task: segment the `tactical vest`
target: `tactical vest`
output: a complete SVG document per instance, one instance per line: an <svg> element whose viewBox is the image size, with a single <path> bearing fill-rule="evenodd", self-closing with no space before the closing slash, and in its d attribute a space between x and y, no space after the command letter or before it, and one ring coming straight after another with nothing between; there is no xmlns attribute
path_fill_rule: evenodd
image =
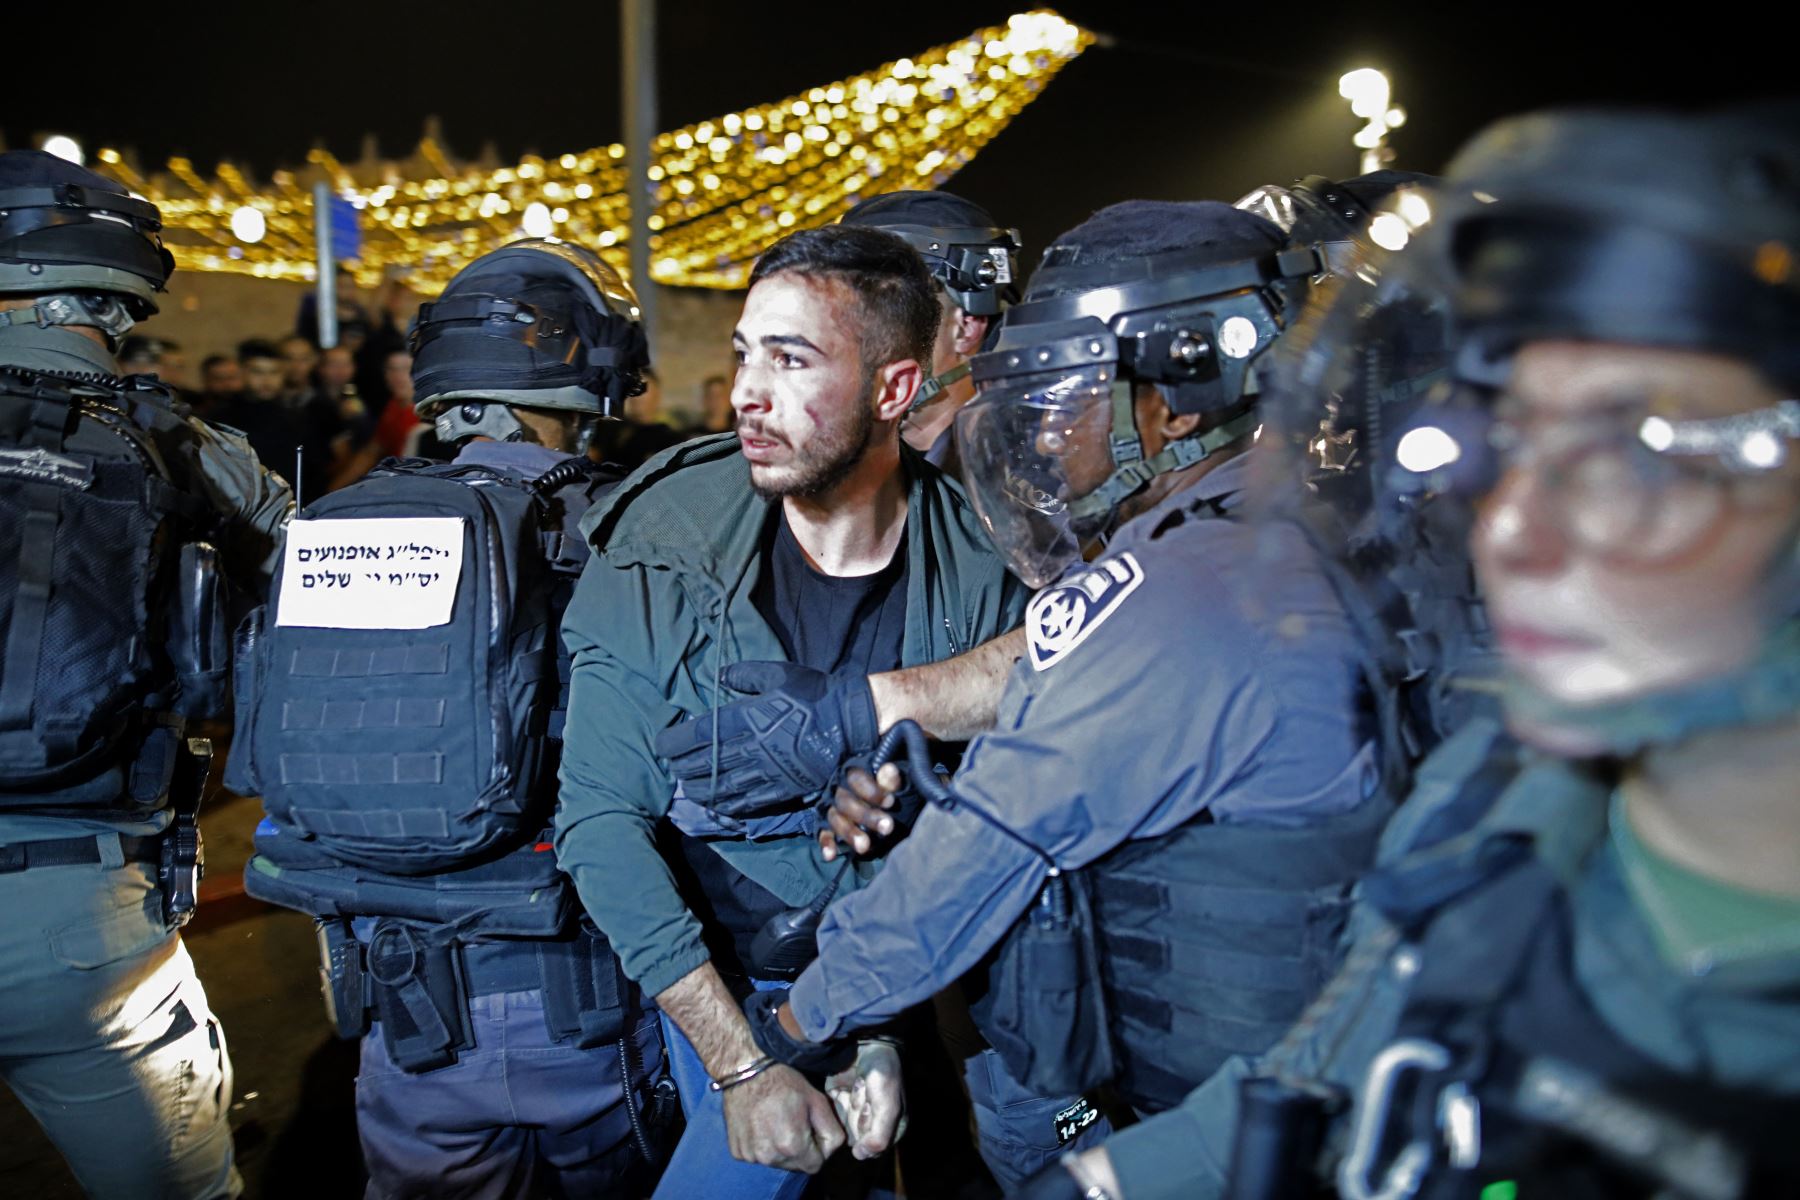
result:
<svg viewBox="0 0 1800 1200"><path fill-rule="evenodd" d="M1354 810L1291 829L1212 820L1209 812L1160 837L1127 843L1079 872L1052 874L1037 902L994 951L984 983L966 984L976 1024L1017 1079L1047 1094L1079 1093L1110 1082L1141 1113L1171 1108L1233 1056L1261 1054L1277 1041L1337 969L1352 887L1369 864L1418 748L1400 730L1397 713L1379 713L1383 786ZM1343 570L1327 573L1364 643L1363 673L1377 706L1390 709L1379 627ZM1204 519L1235 519L1218 498L1208 496L1185 510Z"/></svg>
<svg viewBox="0 0 1800 1200"><path fill-rule="evenodd" d="M358 1036L377 1018L394 1060L413 1072L448 1065L469 1045L468 1000L492 992L542 989L552 1036L584 1047L620 1040L638 1003L605 939L581 917L572 884L557 868L549 837L570 668L559 634L561 618L588 550L563 532L612 482L573 458L534 481L485 467L390 460L365 480L308 506L303 520L348 522L447 517L461 522L462 556L446 621L421 628L341 628L283 622L282 583L289 573L319 566L315 583L365 570L398 573L449 569L439 547L421 543L389 560L386 541L346 534L342 554L288 548L269 611L253 615L240 632L237 731L227 785L263 798L266 812L244 877L248 894L317 918L328 1010L341 1036Z"/></svg>
<svg viewBox="0 0 1800 1200"><path fill-rule="evenodd" d="M1371 799L1348 813L1291 829L1195 821L1159 839L1125 845L1087 870L1101 952L1100 962L1119 1053L1118 1089L1139 1111L1158 1111L1174 1106L1231 1057L1259 1055L1275 1043L1329 979L1338 963L1352 884L1374 858L1375 845L1391 810L1385 802Z"/></svg>
<svg viewBox="0 0 1800 1200"><path fill-rule="evenodd" d="M1351 812L1292 829L1214 823L1203 817L1161 837L1129 843L1081 871L1051 877L1033 909L1008 933L989 965L985 986L973 985L971 1010L979 1028L1018 1080L1047 1094L1081 1092L1109 1082L1141 1113L1172 1108L1231 1056L1260 1054L1282 1035L1336 969L1352 885L1369 862L1391 808L1375 797Z"/></svg>
<svg viewBox="0 0 1800 1200"><path fill-rule="evenodd" d="M1474 1200L1492 1185L1509 1183L1520 1200L1669 1196L1705 1200L1800 1196L1800 1098L1680 1075L1622 1039L1595 1010L1575 977L1571 899L1546 864L1520 842L1487 862L1485 872L1417 922L1403 954L1416 970L1394 1041L1374 1059L1357 1099L1351 1136L1339 1174L1340 1194L1350 1200Z"/></svg>
<svg viewBox="0 0 1800 1200"><path fill-rule="evenodd" d="M126 758L174 766L185 719L221 716L226 705L230 644L218 553L209 540L221 518L197 496L195 440L166 388L149 379L70 379L0 367L0 661L0 808L43 808L41 794L80 784ZM136 771L127 795L101 791L90 803L150 810L167 802L170 772Z"/></svg>

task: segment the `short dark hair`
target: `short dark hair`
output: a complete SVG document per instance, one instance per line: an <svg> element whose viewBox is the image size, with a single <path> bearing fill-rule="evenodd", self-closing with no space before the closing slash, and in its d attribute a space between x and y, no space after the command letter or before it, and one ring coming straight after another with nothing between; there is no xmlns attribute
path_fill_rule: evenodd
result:
<svg viewBox="0 0 1800 1200"><path fill-rule="evenodd" d="M842 281L856 296L863 314L861 352L866 369L909 358L928 366L941 313L938 288L918 254L903 239L882 230L860 226L835 225L798 231L773 245L757 260L750 277L750 286L782 272Z"/></svg>
<svg viewBox="0 0 1800 1200"><path fill-rule="evenodd" d="M282 357L274 343L264 339L254 338L241 342L237 349L237 357L240 363L255 359L278 359Z"/></svg>
<svg viewBox="0 0 1800 1200"><path fill-rule="evenodd" d="M219 365L237 361L232 356L221 353L215 353L207 356L203 359L200 365L203 373L210 370Z"/></svg>

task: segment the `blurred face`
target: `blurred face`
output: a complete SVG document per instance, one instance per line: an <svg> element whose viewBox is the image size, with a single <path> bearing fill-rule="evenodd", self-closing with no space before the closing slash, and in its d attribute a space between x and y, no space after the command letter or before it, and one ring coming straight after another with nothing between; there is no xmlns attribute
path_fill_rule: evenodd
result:
<svg viewBox="0 0 1800 1200"><path fill-rule="evenodd" d="M160 378L174 386L185 389L191 388L191 383L188 362L182 351L166 348L158 360L156 372Z"/></svg>
<svg viewBox="0 0 1800 1200"><path fill-rule="evenodd" d="M270 401L279 399L285 387L285 369L282 359L257 357L244 360L242 366L245 392L254 399L261 401Z"/></svg>
<svg viewBox="0 0 1800 1200"><path fill-rule="evenodd" d="M321 353L318 371L321 384L333 393L340 392L353 380L355 371L354 360L350 351L342 347L334 347Z"/></svg>
<svg viewBox="0 0 1800 1200"><path fill-rule="evenodd" d="M394 398L409 402L413 399L412 364L412 356L406 352L396 352L388 356L384 363L384 379Z"/></svg>
<svg viewBox="0 0 1800 1200"><path fill-rule="evenodd" d="M1763 472L1731 472L1716 457L1652 455L1638 435L1648 416L1673 422L1714 419L1761 409L1784 398L1743 362L1705 353L1596 343L1540 342L1521 349L1500 414L1510 435L1504 472L1482 509L1471 544L1502 652L1528 684L1564 703L1591 704L1632 698L1729 672L1749 662L1772 624L1765 579L1779 556L1791 554L1800 517L1800 473L1795 460Z"/></svg>
<svg viewBox="0 0 1800 1200"><path fill-rule="evenodd" d="M290 390L298 390L309 386L311 374L318 363L318 353L308 340L296 337L288 339L282 343L281 350L284 367L285 383Z"/></svg>
<svg viewBox="0 0 1800 1200"><path fill-rule="evenodd" d="M749 461L753 486L764 495L813 496L829 490L849 476L868 450L876 428L871 374L863 365L860 334L855 319L862 309L846 283L784 272L762 280L751 289L733 338L738 367L731 397L744 457Z"/></svg>
<svg viewBox="0 0 1800 1200"><path fill-rule="evenodd" d="M725 380L710 380L704 385L702 397L703 414L708 426L715 429L725 429L730 427L734 418L731 396L731 387Z"/></svg>
<svg viewBox="0 0 1800 1200"><path fill-rule="evenodd" d="M204 368L203 388L210 395L231 395L242 391L244 387L244 378L242 369L237 361L228 359L209 364Z"/></svg>
<svg viewBox="0 0 1800 1200"><path fill-rule="evenodd" d="M660 391L660 382L653 377L645 376L645 390L637 396L629 397L625 400L625 415L632 420L648 423L658 420L661 414Z"/></svg>

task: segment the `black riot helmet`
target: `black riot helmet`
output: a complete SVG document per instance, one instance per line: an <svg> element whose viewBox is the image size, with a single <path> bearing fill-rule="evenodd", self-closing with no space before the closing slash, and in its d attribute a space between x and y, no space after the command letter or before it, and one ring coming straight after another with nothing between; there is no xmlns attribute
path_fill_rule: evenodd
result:
<svg viewBox="0 0 1800 1200"><path fill-rule="evenodd" d="M963 310L977 316L998 316L1007 304L1018 302L1022 244L1017 229L1002 228L983 207L953 194L933 191L900 191L877 196L859 204L843 216L840 223L875 227L899 236L924 258L929 271Z"/></svg>
<svg viewBox="0 0 1800 1200"><path fill-rule="evenodd" d="M1377 241L1383 244L1377 219L1408 191L1433 186L1435 178L1424 174L1386 169L1337 182L1320 175L1308 175L1288 185L1263 185L1236 201L1235 207L1263 216L1286 232L1293 244L1317 246L1328 270L1339 272L1350 269L1361 257L1360 250L1368 242L1371 224L1377 224Z"/></svg>
<svg viewBox="0 0 1800 1200"><path fill-rule="evenodd" d="M1800 385L1800 125L1792 108L1691 117L1624 111L1571 111L1528 115L1493 125L1459 153L1446 173L1449 189L1434 230L1457 291L1456 319L1466 347L1458 367L1478 379L1486 366L1503 363L1522 342L1536 338L1603 340L1713 351L1752 361L1785 387Z"/></svg>
<svg viewBox="0 0 1800 1200"><path fill-rule="evenodd" d="M39 297L37 306L8 314L7 324L28 320L41 325L67 324L96 326L116 342L134 323L157 312L156 293L163 291L175 263L161 241L162 218L153 204L127 194L118 184L80 166L39 150L0 152L0 295Z"/></svg>
<svg viewBox="0 0 1800 1200"><path fill-rule="evenodd" d="M996 544L1022 579L1039 587L1079 558L1083 543L1109 529L1121 503L1162 474L1185 468L1252 433L1259 421L1250 407L1257 388L1252 366L1284 330L1321 265L1312 247L1290 247L1282 231L1260 216L1217 202L1177 203L1134 201L1106 208L1049 246L1021 304L1010 310L995 348L973 359L978 398L958 416L958 439L975 503ZM1157 385L1173 412L1211 417L1207 432L1175 442L1146 459L1134 412L1134 385ZM1072 479L1063 456L1097 438L1109 448L1113 470L1102 482Z"/></svg>
<svg viewBox="0 0 1800 1200"><path fill-rule="evenodd" d="M596 417L616 415L625 398L643 392L648 347L636 298L614 269L586 248L550 239L524 239L502 247L474 261L453 277L437 300L423 305L408 339L414 358L415 407L421 416L436 423L439 437L449 442L480 434L500 440L519 440L523 432L508 406L572 411Z"/></svg>

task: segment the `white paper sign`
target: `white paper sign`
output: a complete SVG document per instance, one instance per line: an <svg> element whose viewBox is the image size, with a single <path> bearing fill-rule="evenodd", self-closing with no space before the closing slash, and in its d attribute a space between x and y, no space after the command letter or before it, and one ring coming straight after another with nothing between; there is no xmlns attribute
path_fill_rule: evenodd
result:
<svg viewBox="0 0 1800 1200"><path fill-rule="evenodd" d="M293 520L287 531L277 625L356 629L421 629L445 624L450 620L463 558L464 520L456 517Z"/></svg>

